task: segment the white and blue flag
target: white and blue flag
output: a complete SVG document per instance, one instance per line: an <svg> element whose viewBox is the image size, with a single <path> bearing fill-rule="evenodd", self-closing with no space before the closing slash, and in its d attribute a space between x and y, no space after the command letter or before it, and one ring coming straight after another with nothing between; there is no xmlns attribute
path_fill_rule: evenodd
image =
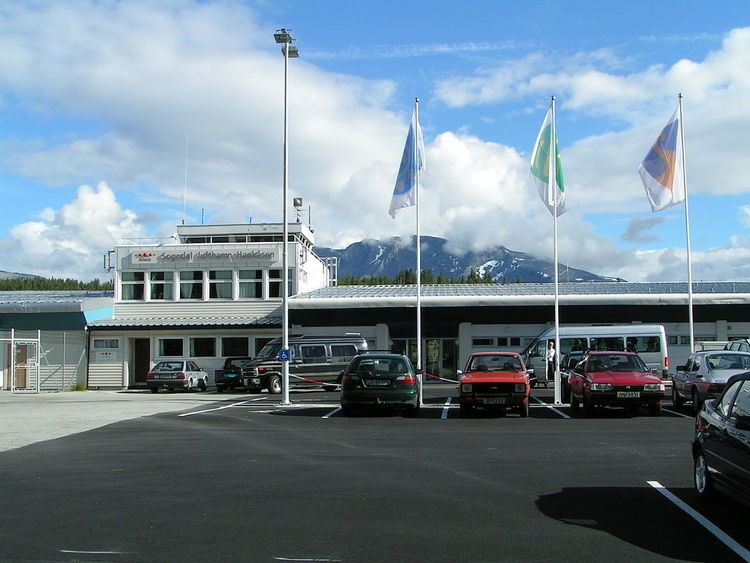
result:
<svg viewBox="0 0 750 563"><path fill-rule="evenodd" d="M416 202L416 196L418 171L425 170L425 158L424 143L421 129L418 122L415 110L413 114L392 198L390 206L389 213L394 219L398 210L405 207L414 206Z"/></svg>
<svg viewBox="0 0 750 563"><path fill-rule="evenodd" d="M683 156L682 138L680 129L681 125L678 114L679 106L655 141L639 167L638 171L644 187L653 212L659 211L678 204L685 200L686 193L683 174L684 165Z"/></svg>

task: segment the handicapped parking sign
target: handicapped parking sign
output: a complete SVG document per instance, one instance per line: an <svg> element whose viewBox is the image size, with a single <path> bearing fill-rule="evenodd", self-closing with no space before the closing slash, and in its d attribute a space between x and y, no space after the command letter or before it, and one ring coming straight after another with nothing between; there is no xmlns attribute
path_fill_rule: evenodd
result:
<svg viewBox="0 0 750 563"><path fill-rule="evenodd" d="M292 353L291 355L291 350L288 348L282 348L284 349L280 349L278 355L278 359L282 362L289 362L291 359Z"/></svg>

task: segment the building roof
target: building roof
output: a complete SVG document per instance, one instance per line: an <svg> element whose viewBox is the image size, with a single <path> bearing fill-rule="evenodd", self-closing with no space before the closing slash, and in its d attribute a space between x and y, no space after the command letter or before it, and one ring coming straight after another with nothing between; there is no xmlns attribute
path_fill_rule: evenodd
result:
<svg viewBox="0 0 750 563"><path fill-rule="evenodd" d="M146 318L122 318L101 320L89 324L91 330L113 330L139 328L159 329L164 328L213 328L217 327L234 328L280 327L282 322L281 317L271 317L246 318L236 317L168 317Z"/></svg>
<svg viewBox="0 0 750 563"><path fill-rule="evenodd" d="M554 303L554 285L549 283L519 283L515 284L469 284L421 285L421 303L426 306L539 305L545 305ZM560 304L683 304L687 302L687 282L568 282L559 284ZM323 288L291 297L288 305L294 309L413 306L416 296L416 285L367 286L353 285ZM693 282L693 296L695 304L750 304L750 282Z"/></svg>
<svg viewBox="0 0 750 563"><path fill-rule="evenodd" d="M38 313L61 312L83 312L95 309L108 308L113 307L114 297L112 291L0 291L0 313Z"/></svg>

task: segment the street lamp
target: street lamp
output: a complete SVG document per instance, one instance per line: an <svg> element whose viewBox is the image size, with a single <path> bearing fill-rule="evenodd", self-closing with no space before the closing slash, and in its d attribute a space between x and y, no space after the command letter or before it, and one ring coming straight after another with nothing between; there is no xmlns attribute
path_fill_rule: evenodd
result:
<svg viewBox="0 0 750 563"><path fill-rule="evenodd" d="M288 330L288 218L288 146L287 142L288 130L288 58L299 58L299 50L291 44L294 40L289 30L283 28L274 33L275 42L283 45L282 50L284 57L284 121L283 144L283 234L282 253L283 274L282 299L282 355L281 359L282 371L283 405L290 405L289 388L289 362L292 357L289 353Z"/></svg>

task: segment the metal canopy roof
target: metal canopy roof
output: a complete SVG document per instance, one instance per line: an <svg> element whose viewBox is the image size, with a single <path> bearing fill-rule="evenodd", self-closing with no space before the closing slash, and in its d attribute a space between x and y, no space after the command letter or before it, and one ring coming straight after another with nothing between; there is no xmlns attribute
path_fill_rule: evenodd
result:
<svg viewBox="0 0 750 563"><path fill-rule="evenodd" d="M216 327L241 328L248 327L280 327L282 319L278 317L263 317L253 318L231 317L173 317L171 318L122 318L96 321L88 326L93 330L105 330L139 328L193 328Z"/></svg>

